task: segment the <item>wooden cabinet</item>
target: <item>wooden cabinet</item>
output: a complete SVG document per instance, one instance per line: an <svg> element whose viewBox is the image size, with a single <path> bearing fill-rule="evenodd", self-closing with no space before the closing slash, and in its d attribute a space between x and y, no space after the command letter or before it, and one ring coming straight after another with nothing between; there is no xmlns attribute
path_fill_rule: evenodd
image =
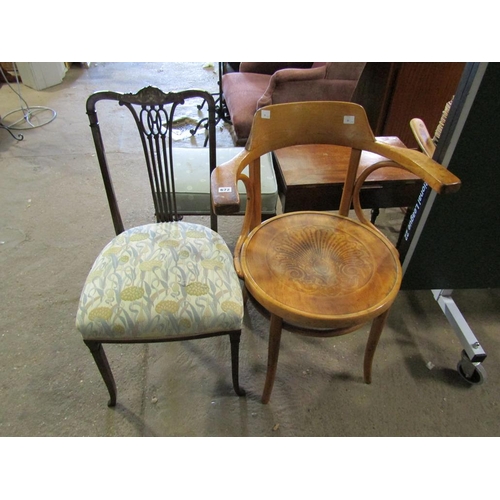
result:
<svg viewBox="0 0 500 500"><path fill-rule="evenodd" d="M459 62L404 62L380 63L368 62L361 78L353 100L363 105L367 112L375 135L392 136L397 136L409 147L416 148L417 144L410 130L409 121L416 117L421 118L426 124L429 131L433 134L438 124L446 104L454 95L466 64Z"/></svg>
<svg viewBox="0 0 500 500"><path fill-rule="evenodd" d="M406 256L408 266L403 283L404 289L471 289L500 288L500 213L496 202L500 188L498 161L500 154L500 116L498 112L498 90L500 86L500 63L492 62L472 66L467 74L466 85L461 85L456 97L454 116L450 123L456 123L436 149L437 159L448 158L448 168L462 180L462 188L452 195L437 196L427 217L411 227L409 239L401 250L404 258L413 238L419 238L413 254ZM416 228L422 232L417 237ZM428 208L428 200L422 207ZM498 308L497 303L491 306Z"/></svg>

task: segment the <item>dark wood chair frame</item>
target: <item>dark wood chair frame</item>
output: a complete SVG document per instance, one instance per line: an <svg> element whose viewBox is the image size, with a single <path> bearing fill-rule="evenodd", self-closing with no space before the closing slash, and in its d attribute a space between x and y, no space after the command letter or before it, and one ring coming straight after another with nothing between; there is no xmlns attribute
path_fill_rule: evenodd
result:
<svg viewBox="0 0 500 500"><path fill-rule="evenodd" d="M110 91L101 91L93 94L87 99L86 107L101 172L116 234L120 234L125 230L111 178L95 104L101 101L114 101L130 110L140 135L146 162L157 222L169 222L182 220L182 215L177 214L172 149L173 144L172 133L174 117L176 108L192 98L204 99L208 107L208 133L210 165L207 175L211 175L216 165L215 103L211 94L202 90L193 90L165 93L158 88L149 86L133 94L126 94ZM116 405L117 393L115 381L102 344L107 343L119 344L168 342L229 335L231 344L232 384L237 396L244 396L245 392L239 385L239 347L241 330L192 335L176 336L171 338L126 340L84 340L92 355L110 395L108 406L112 407ZM211 228L217 231L217 217L212 209L211 214Z"/></svg>

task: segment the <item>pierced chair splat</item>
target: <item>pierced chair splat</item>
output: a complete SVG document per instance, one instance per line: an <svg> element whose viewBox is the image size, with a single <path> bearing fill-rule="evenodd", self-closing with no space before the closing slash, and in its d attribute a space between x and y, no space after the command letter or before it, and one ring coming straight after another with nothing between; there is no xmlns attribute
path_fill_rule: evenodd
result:
<svg viewBox="0 0 500 500"><path fill-rule="evenodd" d="M402 273L398 252L390 241L364 216L359 199L361 187L369 175L379 168L392 167L402 168L419 177L440 193L453 192L459 189L460 180L443 167L419 152L385 143L375 138L362 107L354 103L327 101L282 104L265 107L255 114L251 133L244 151L230 161L217 167L212 176L212 189L215 209L220 215L238 210L240 199L234 187L237 180L244 180L249 197L242 231L235 248L234 259L236 271L243 280L251 298L270 314L270 327L267 372L262 399L263 404L268 402L274 385L283 326L307 335L322 337L337 336L352 332L371 322L364 360L364 381L370 384L373 357L391 306L400 288ZM259 201L259 157L268 152L299 144L330 144L352 148L338 213L311 211L284 213L261 223ZM371 166L358 175L358 167L362 150L382 156L384 160ZM359 220L349 218L351 203ZM241 176L241 172L249 164L249 177Z"/></svg>
<svg viewBox="0 0 500 500"><path fill-rule="evenodd" d="M212 229L200 224L183 221L176 209L175 174L171 137L173 117L177 106L192 98L205 99L209 105L211 126L209 133L211 164L215 164L214 100L207 92L196 90L166 93L154 87L147 87L132 95L106 91L94 93L87 99L87 111L116 235L100 252L89 273L81 294L76 320L76 325L92 354L110 395L109 406L115 406L117 394L115 381L103 348L104 343L141 343L178 341L225 335L230 337L233 388L238 395L245 394L239 385L239 346L243 316L243 303L240 282L232 264L232 255L222 237ZM157 222L147 223L125 230L111 177L96 107L103 100L128 109L139 134L144 154ZM208 162L206 176L210 175ZM116 119L108 124L117 124Z"/></svg>

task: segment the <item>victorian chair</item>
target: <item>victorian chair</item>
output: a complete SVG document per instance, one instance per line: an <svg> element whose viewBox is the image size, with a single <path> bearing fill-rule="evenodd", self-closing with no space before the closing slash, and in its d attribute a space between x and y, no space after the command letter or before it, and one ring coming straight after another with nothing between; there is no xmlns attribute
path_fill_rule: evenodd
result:
<svg viewBox="0 0 500 500"><path fill-rule="evenodd" d="M253 300L270 314L270 328L267 373L262 399L263 404L269 401L275 378L283 325L289 330L320 337L337 336L352 332L372 321L364 358L364 381L370 384L373 356L391 306L400 288L402 271L397 251L389 240L365 218L359 202L360 189L366 178L377 169L388 166L406 169L421 178L440 194L459 190L460 182L458 178L421 152L385 144L374 137L363 108L355 103L327 101L279 104L262 108L255 115L250 137L244 151L225 164L218 166L212 174L212 190L215 209L218 214L230 213L238 209L240 202L235 186L238 179L244 181L249 195L243 227L234 252L235 268ZM298 144L334 144L351 148L350 160L338 213L311 211L285 213L260 223L259 158L267 152ZM371 166L358 175L357 168L362 150L382 155L385 160ZM351 203L359 221L349 218ZM242 176L241 171L249 164L249 176Z"/></svg>
<svg viewBox="0 0 500 500"><path fill-rule="evenodd" d="M177 210L174 161L175 155L172 138L173 122L177 107L192 99L205 99L209 108L209 140L211 163L213 167L215 155L215 122L213 97L208 92L193 90L166 94L154 87L147 87L134 94L124 94L108 91L94 93L87 99L87 111L116 235L101 251L90 270L81 294L76 320L76 325L93 356L110 394L109 406L116 405L116 385L102 345L106 343L132 343L163 342L194 339L229 334L231 346L233 390L240 396L245 392L239 387L238 372L239 343L242 325L243 309L241 286L232 264L231 252L219 234L204 225L183 221ZM125 230L120 213L104 146L102 128L97 116L97 103L101 110L110 110L113 105L124 110L135 123L140 139L151 189L156 221ZM121 128L123 122L115 119L112 123ZM209 164L207 160L205 175L210 176ZM104 100L112 103L104 106Z"/></svg>

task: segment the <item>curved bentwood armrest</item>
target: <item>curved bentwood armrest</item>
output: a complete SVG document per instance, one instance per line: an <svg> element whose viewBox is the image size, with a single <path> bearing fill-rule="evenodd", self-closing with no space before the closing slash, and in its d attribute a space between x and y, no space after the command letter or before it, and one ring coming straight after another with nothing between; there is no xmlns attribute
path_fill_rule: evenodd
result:
<svg viewBox="0 0 500 500"><path fill-rule="evenodd" d="M409 171L420 178L440 194L452 193L459 190L461 183L460 179L441 165L419 151L389 145L376 141L366 145L365 150L381 155L395 163L384 162L379 168L384 166L399 167ZM254 159L252 154L245 150L240 153L231 160L217 167L214 171L211 178L213 203L216 213L220 215L231 214L239 211L240 199L237 188L237 183L244 168Z"/></svg>
<svg viewBox="0 0 500 500"><path fill-rule="evenodd" d="M399 166L409 171L420 178L439 194L453 193L459 190L461 183L460 179L444 167L421 152L411 149L388 145L375 141L372 147L368 146L366 149L385 157L395 162Z"/></svg>
<svg viewBox="0 0 500 500"><path fill-rule="evenodd" d="M436 148L436 146L425 124L420 118L415 118L410 121L410 127L412 131L414 136L423 152L428 156L432 158Z"/></svg>
<svg viewBox="0 0 500 500"><path fill-rule="evenodd" d="M229 215L240 211L240 197L238 191L237 186L241 173L251 160L251 156L248 151L244 150L236 155L233 159L221 165L216 167L211 176L211 182L212 200L215 211L217 215Z"/></svg>

